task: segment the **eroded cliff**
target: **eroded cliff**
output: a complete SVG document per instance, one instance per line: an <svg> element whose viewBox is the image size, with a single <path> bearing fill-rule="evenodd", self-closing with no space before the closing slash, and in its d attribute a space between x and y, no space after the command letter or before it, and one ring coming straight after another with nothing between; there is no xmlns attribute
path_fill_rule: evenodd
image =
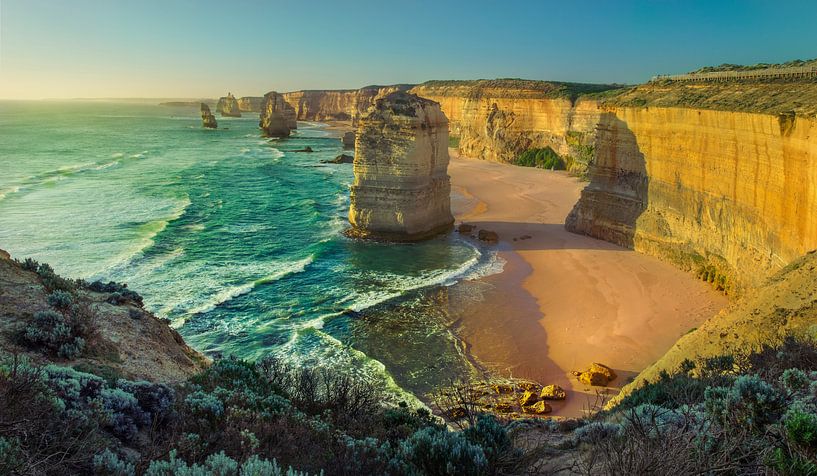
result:
<svg viewBox="0 0 817 476"><path fill-rule="evenodd" d="M219 98L216 109L223 117L241 117L241 113L238 102L232 94L228 92L228 96Z"/></svg>
<svg viewBox="0 0 817 476"><path fill-rule="evenodd" d="M239 110L243 112L260 112L264 102L264 97L242 97L237 100Z"/></svg>
<svg viewBox="0 0 817 476"><path fill-rule="evenodd" d="M738 291L754 287L807 251L817 247L817 121L803 117L669 107L629 107L607 106L598 126L591 180L565 224L569 230L590 235L666 259L695 272L728 291Z"/></svg>
<svg viewBox="0 0 817 476"><path fill-rule="evenodd" d="M375 100L395 91L403 91L409 89L412 85L394 85L390 86L368 86L360 89L342 90L306 90L283 93L284 99L295 109L298 120L311 121L325 121L329 120L346 121L351 121L356 125L359 118L373 105Z"/></svg>
<svg viewBox="0 0 817 476"><path fill-rule="evenodd" d="M465 156L500 162L512 162L527 149L550 147L565 159L569 170L583 175L592 156L595 127L600 115L596 101L582 98L585 94L609 90L615 86L603 85L517 80L477 80L473 81L430 81L414 87L410 92L440 103L443 111L451 121L451 134L458 139L459 152Z"/></svg>
<svg viewBox="0 0 817 476"><path fill-rule="evenodd" d="M438 103L403 92L395 92L375 101L375 105L361 118L355 147L354 170L355 179L351 189L349 220L352 226L349 235L357 237L401 241L414 241L427 238L446 231L452 227L454 220L450 210L450 181L447 171L449 161L448 150L448 122Z"/></svg>

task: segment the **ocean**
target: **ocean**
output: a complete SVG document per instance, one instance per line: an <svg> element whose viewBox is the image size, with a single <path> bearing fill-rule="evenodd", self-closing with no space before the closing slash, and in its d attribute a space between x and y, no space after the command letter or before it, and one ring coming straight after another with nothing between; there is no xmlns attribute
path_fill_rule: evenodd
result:
<svg viewBox="0 0 817 476"><path fill-rule="evenodd" d="M456 282L496 272L502 265L494 254L453 234L417 244L390 244L350 240L344 236L353 174L351 164L321 164L343 152L340 142L323 124L301 122L291 139L265 139L259 134L257 113L238 118L218 118L219 130L203 130L197 108L167 107L153 103L84 101L0 101L0 246L17 258L31 257L51 264L59 274L75 278L112 280L124 283L144 296L146 308L171 322L194 348L209 355L257 359L271 354L297 365L325 366L341 372L368 377L401 398L419 395L474 371L448 320L435 303ZM310 145L314 153L294 152Z"/></svg>

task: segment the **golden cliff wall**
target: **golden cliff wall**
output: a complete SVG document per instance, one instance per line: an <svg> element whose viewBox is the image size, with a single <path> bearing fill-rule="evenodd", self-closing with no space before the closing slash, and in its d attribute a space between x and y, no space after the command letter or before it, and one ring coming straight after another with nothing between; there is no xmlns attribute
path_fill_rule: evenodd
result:
<svg viewBox="0 0 817 476"><path fill-rule="evenodd" d="M316 121L335 120L345 121L350 120L356 124L358 119L374 104L374 100L396 91L408 89L407 85L395 85L393 86L379 86L350 90L308 90L283 93L283 97L296 111L298 120Z"/></svg>
<svg viewBox="0 0 817 476"><path fill-rule="evenodd" d="M663 108L609 107L600 118L596 134L595 165L591 171L590 182L566 222L567 229L620 244L670 261L720 282L732 292L760 285L766 278L806 252L817 246L817 122L803 117L694 109L675 107Z"/></svg>
<svg viewBox="0 0 817 476"><path fill-rule="evenodd" d="M459 152L465 156L500 162L511 162L527 149L549 147L566 159L572 171L583 173L592 155L595 127L601 113L595 101L571 98L568 93L562 97L546 97L548 93L522 82L521 86L507 85L492 86L485 81L475 81L457 85L438 85L434 82L416 86L411 92L425 98L438 102L450 121L451 135L459 138ZM539 82L535 82L536 86L541 87Z"/></svg>

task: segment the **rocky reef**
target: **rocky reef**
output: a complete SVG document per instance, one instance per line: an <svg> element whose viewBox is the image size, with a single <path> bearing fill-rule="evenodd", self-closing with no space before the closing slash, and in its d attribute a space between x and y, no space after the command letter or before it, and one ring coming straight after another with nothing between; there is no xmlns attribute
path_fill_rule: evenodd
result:
<svg viewBox="0 0 817 476"><path fill-rule="evenodd" d="M200 107L202 122L202 126L206 128L210 128L214 129L217 128L217 122L215 117L212 113L208 105L204 103L200 103Z"/></svg>
<svg viewBox="0 0 817 476"><path fill-rule="evenodd" d="M297 121L295 111L283 98L279 93L274 91L267 93L264 97L264 103L260 115L259 126L265 135L271 137L288 137L293 129L297 129Z"/></svg>
<svg viewBox="0 0 817 476"><path fill-rule="evenodd" d="M234 96L229 92L227 96L219 98L218 102L216 106L216 110L220 113L222 117L241 117L241 113L238 102Z"/></svg>
<svg viewBox="0 0 817 476"><path fill-rule="evenodd" d="M260 112L264 102L264 97L242 97L237 100L238 104L238 107L241 112Z"/></svg>
<svg viewBox="0 0 817 476"><path fill-rule="evenodd" d="M397 241L414 241L428 238L451 229L454 221L450 209L450 181L447 171L449 161L448 150L448 122L438 103L403 92L396 92L376 100L374 106L361 118L357 135L354 164L355 179L351 189L351 201L349 218L352 228L349 232L350 236Z"/></svg>

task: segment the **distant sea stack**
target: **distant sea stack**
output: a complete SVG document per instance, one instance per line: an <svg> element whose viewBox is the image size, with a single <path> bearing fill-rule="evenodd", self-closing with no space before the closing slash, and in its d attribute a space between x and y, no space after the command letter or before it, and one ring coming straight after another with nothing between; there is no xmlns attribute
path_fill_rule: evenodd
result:
<svg viewBox="0 0 817 476"><path fill-rule="evenodd" d="M202 126L206 128L217 129L217 122L215 117L212 113L208 105L204 103L200 103L200 107L202 122Z"/></svg>
<svg viewBox="0 0 817 476"><path fill-rule="evenodd" d="M360 120L355 148L354 171L349 218L352 228L347 232L348 236L394 241L419 241L450 230L454 221L450 208L450 179L446 171L449 163L448 148L448 121L437 103L402 91L392 93L375 101L374 105Z"/></svg>
<svg viewBox="0 0 817 476"><path fill-rule="evenodd" d="M266 136L275 137L288 137L293 129L297 128L296 112L293 107L284 100L281 94L274 91L267 93L264 97L264 102L261 108L259 126Z"/></svg>
<svg viewBox="0 0 817 476"><path fill-rule="evenodd" d="M264 97L242 97L237 100L238 102L238 107L241 112L260 112L264 102Z"/></svg>
<svg viewBox="0 0 817 476"><path fill-rule="evenodd" d="M238 102L234 96L229 92L227 96L219 98L216 108L219 113L223 116L230 117L241 117L241 113Z"/></svg>

